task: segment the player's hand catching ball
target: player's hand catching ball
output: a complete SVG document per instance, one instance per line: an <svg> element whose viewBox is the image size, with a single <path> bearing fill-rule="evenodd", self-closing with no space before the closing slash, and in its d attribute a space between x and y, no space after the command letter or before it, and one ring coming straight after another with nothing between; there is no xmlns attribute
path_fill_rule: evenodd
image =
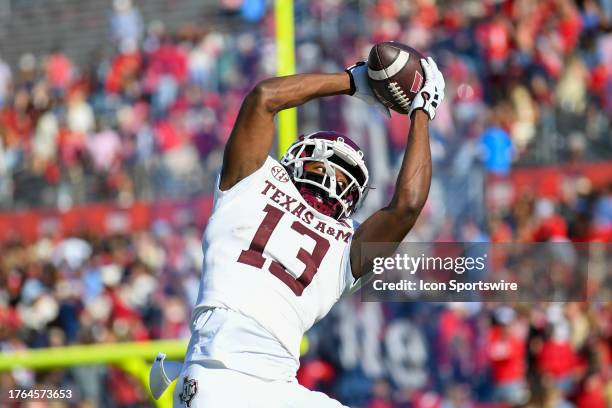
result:
<svg viewBox="0 0 612 408"><path fill-rule="evenodd" d="M424 85L414 98L411 104L409 113L410 117L414 111L420 109L425 111L431 120L433 120L435 116L437 107L440 105L444 97L445 82L443 76L432 57L428 57L427 59L424 58L420 60L425 78Z"/></svg>
<svg viewBox="0 0 612 408"><path fill-rule="evenodd" d="M390 117L389 109L381 103L379 99L374 94L368 81L368 67L366 61L361 61L346 69L346 71L349 75L351 79L351 95L360 99L368 104L376 107L387 116Z"/></svg>

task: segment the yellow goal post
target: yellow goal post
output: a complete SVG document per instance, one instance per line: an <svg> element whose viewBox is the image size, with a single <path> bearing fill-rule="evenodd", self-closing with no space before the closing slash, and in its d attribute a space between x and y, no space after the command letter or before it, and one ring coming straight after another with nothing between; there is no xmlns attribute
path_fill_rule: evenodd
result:
<svg viewBox="0 0 612 408"><path fill-rule="evenodd" d="M10 371L21 368L26 368L36 370L43 370L67 368L79 365L95 365L100 364L116 366L138 379L153 401L148 384L149 369L158 352L164 352L169 360L183 360L187 345L184 340L158 340L154 341L97 344L89 345L77 345L61 347L19 350L12 352L3 352L0 356L0 371ZM174 387L174 382L156 403L157 407L168 407L172 405L172 391Z"/></svg>
<svg viewBox="0 0 612 408"><path fill-rule="evenodd" d="M293 0L275 0L275 26L277 61L277 76L283 76L295 74L295 64L294 13ZM278 157L281 157L287 149L295 140L297 136L297 112L296 107L279 112L278 117Z"/></svg>

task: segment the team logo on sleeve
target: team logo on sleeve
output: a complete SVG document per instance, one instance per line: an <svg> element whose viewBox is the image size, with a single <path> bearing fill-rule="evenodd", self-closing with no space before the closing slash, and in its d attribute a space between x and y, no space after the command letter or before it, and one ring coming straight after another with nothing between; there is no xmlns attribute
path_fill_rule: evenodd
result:
<svg viewBox="0 0 612 408"><path fill-rule="evenodd" d="M289 181L289 177L286 171L280 166L273 166L271 170L273 177L279 181L283 182L287 182Z"/></svg>
<svg viewBox="0 0 612 408"><path fill-rule="evenodd" d="M179 395L179 398L182 404L184 404L187 408L191 408L191 403L193 399L197 393L198 389L198 384L196 379L192 378L191 379L186 376L183 381L183 386L182 391Z"/></svg>

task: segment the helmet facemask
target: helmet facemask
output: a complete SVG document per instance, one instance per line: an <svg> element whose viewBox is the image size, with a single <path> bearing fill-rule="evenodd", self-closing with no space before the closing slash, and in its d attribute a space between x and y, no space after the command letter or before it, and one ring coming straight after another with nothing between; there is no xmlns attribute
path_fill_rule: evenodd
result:
<svg viewBox="0 0 612 408"><path fill-rule="evenodd" d="M368 173L363 158L363 153L346 143L344 138L335 134L333 139L323 138L317 138L317 133L304 137L300 137L299 141L292 145L281 159L281 163L285 166L299 191L308 204L324 215L337 219L348 217L354 212L363 201L367 189ZM305 165L311 162L321 162L325 170L323 174L316 172L305 171ZM336 178L336 171L342 173L347 181L346 187L339 184Z"/></svg>

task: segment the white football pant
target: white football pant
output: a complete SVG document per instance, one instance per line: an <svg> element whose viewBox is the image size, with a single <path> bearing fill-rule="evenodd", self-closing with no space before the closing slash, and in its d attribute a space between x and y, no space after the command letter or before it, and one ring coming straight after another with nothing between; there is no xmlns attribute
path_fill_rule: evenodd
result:
<svg viewBox="0 0 612 408"><path fill-rule="evenodd" d="M173 408L348 408L323 393L309 390L296 382L276 381L266 381L259 378L224 368L209 368L196 363L185 365L178 378L173 397Z"/></svg>

